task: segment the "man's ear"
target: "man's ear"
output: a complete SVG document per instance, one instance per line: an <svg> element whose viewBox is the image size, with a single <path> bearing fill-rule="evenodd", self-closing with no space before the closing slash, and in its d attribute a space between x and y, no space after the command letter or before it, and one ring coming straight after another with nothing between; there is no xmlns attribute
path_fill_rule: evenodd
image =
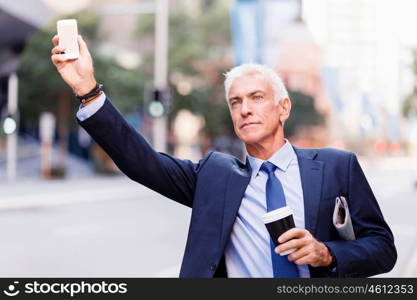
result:
<svg viewBox="0 0 417 300"><path fill-rule="evenodd" d="M280 116L280 120L281 124L284 124L287 119L289 118L291 109L291 102L289 98L282 98L279 102Z"/></svg>

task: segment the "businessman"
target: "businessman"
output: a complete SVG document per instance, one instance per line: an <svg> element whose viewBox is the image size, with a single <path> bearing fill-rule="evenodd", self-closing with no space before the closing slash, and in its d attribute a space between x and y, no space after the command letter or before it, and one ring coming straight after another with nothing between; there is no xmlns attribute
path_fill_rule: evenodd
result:
<svg viewBox="0 0 417 300"><path fill-rule="evenodd" d="M177 202L193 208L187 242L181 269L180 277L366 277L390 271L394 266L397 256L392 233L385 221L371 189L353 153L332 149L302 149L292 146L284 136L284 125L291 113L291 103L284 85L275 72L263 65L249 64L236 67L226 74L225 92L235 132L245 145L248 154L245 162L227 154L212 152L196 163L156 152L124 119L98 85L94 76L92 59L85 42L79 37L80 58L66 61L61 55L66 50L58 47L58 36L52 39L54 45L51 58L62 78L75 92L82 104L77 114L77 121L111 157L123 173L133 180ZM280 246L276 248L260 218L265 212L287 205L294 211L295 227L279 237ZM356 240L342 240L332 222L335 199L343 195L348 201ZM286 257L278 254L293 248L297 250Z"/></svg>

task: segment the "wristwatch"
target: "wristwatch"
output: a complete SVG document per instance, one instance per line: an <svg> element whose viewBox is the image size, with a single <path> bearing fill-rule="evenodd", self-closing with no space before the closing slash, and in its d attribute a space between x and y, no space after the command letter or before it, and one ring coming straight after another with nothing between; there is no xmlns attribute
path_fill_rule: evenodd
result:
<svg viewBox="0 0 417 300"><path fill-rule="evenodd" d="M96 86L88 93L84 95L78 96L79 95L75 95L78 100L83 104L89 101L86 100L90 98L91 98L99 94L103 91L103 84L97 83L96 82Z"/></svg>

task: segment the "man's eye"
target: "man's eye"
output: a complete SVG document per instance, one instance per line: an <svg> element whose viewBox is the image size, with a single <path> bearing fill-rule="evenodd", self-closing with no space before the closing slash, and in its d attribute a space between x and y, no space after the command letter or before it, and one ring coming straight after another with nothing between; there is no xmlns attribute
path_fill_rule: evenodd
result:
<svg viewBox="0 0 417 300"><path fill-rule="evenodd" d="M255 95L254 98L256 100L262 100L263 98L263 96L261 95Z"/></svg>

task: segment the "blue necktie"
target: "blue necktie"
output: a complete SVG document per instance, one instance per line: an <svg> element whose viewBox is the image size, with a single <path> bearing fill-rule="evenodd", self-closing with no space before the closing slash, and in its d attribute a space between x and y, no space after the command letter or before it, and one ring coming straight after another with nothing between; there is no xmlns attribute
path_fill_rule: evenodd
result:
<svg viewBox="0 0 417 300"><path fill-rule="evenodd" d="M264 162L260 169L268 174L268 179L266 185L266 192L267 212L286 206L286 202L284 193L283 188L281 183L274 173L277 167L273 164L269 162ZM299 274L297 266L295 263L288 260L287 256L281 256L274 251L275 245L270 238L271 253L273 272L275 278L290 278L299 277Z"/></svg>

